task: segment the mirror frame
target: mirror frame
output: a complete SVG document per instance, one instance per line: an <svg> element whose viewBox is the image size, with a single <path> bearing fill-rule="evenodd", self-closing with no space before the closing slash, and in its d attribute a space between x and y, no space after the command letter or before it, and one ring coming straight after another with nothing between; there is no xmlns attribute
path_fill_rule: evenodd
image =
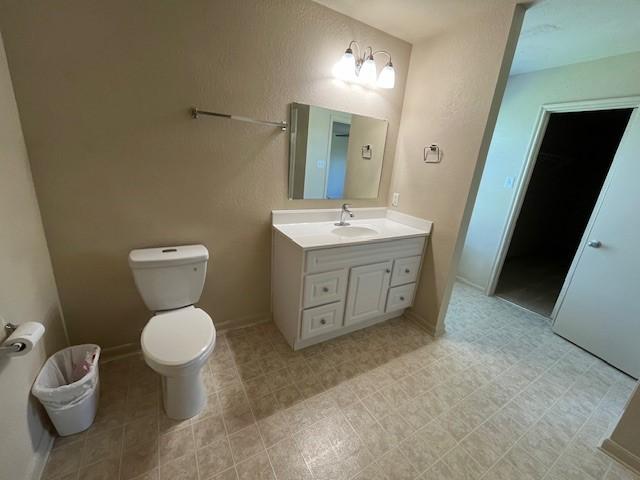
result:
<svg viewBox="0 0 640 480"><path fill-rule="evenodd" d="M347 201L356 200L366 200L373 201L380 199L380 188L382 181L382 175L384 170L390 124L389 120L353 112L349 112L328 107L307 103L295 102L291 102L289 106L289 152L288 177L287 194L288 200L297 201L338 201L343 200ZM297 137L297 106L305 106L321 108L328 110L351 115L355 115L385 122L387 127L385 132L383 156L382 160L377 189L375 197L360 198L346 197L339 199L335 199L319 198L315 199L295 198L293 196L295 157L295 149Z"/></svg>

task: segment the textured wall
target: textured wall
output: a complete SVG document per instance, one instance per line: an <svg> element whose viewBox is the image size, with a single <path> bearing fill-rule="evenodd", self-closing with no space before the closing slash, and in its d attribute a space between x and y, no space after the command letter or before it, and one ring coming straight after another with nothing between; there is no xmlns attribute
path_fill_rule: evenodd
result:
<svg viewBox="0 0 640 480"><path fill-rule="evenodd" d="M337 205L341 202L287 201L288 137L275 129L212 118L191 121L186 109L193 104L210 109L275 120L287 119L289 102L298 101L390 120L390 125L380 199L354 203L359 206L385 205L391 173L411 45L307 0L194 0L177 2L172 0L68 0L61 2L1 0L0 19L43 218L71 342L96 341L107 347L136 341L149 316L134 286L126 260L130 248L202 242L212 253L201 306L211 313L217 325L262 317L270 312L270 209ZM397 87L392 91L362 89L333 81L330 70L351 39L391 51L397 71Z"/></svg>
<svg viewBox="0 0 640 480"><path fill-rule="evenodd" d="M353 115L350 130L345 186L345 195L350 198L375 198L379 193L379 177L383 163L383 153L388 125L376 119ZM362 145L371 145L371 159L362 158Z"/></svg>
<svg viewBox="0 0 640 480"><path fill-rule="evenodd" d="M516 189L504 189L505 178L511 176L520 181L528 148L540 108L544 104L635 95L640 95L638 80L640 76L640 52L510 77L499 114L460 262L459 275L469 281L484 288L489 284L492 266L497 256L500 242L514 198Z"/></svg>
<svg viewBox="0 0 640 480"><path fill-rule="evenodd" d="M474 195L472 180L478 165L482 163L499 103L495 99L499 101L522 18L522 11L514 7L514 2L505 1L493 8L487 8L484 14L458 26L446 33L413 46L391 190L400 193L399 210L434 221L434 227L427 252L413 312L433 329L442 325L438 321L448 300L455 270L455 253L465 214L469 192ZM439 144L444 154L442 164L424 164L423 159L423 147L433 143ZM506 71L503 65L503 56L507 59Z"/></svg>
<svg viewBox="0 0 640 480"><path fill-rule="evenodd" d="M20 480L30 478L37 473L49 446L48 421L37 402L30 394L32 384L47 356L66 344L63 331L54 279L33 185L25 146L1 37L0 39L0 269L0 316L7 322L19 323L34 321L44 323L46 330L44 340L27 356L15 358L0 358L0 479ZM4 340L4 333L0 330L0 342Z"/></svg>

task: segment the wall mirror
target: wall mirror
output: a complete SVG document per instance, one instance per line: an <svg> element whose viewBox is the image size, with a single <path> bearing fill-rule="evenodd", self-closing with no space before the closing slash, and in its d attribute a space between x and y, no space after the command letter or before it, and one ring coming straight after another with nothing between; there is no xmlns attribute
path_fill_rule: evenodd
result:
<svg viewBox="0 0 640 480"><path fill-rule="evenodd" d="M291 108L289 190L289 199L377 199L383 162L388 123L387 121L341 111L337 111L311 105L292 103Z"/></svg>

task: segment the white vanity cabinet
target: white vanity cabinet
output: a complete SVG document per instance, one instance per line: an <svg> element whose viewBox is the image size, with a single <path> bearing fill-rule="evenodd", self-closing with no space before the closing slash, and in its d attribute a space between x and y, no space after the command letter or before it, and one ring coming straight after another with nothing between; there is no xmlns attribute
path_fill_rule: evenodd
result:
<svg viewBox="0 0 640 480"><path fill-rule="evenodd" d="M343 246L334 246L306 249L278 230L274 228L272 260L272 301L273 319L291 346L296 350L400 315L412 304L427 238L426 234L409 238L388 239Z"/></svg>

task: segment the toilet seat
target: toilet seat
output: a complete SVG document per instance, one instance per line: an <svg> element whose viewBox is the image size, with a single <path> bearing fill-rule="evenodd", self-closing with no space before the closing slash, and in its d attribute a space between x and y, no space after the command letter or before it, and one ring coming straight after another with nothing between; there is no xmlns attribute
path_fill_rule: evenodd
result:
<svg viewBox="0 0 640 480"><path fill-rule="evenodd" d="M141 344L143 353L148 364L157 371L166 375L172 373L180 375L179 371L192 366L199 368L200 360L206 360L215 343L215 329L211 318L204 310L191 306L159 313L153 316L144 328L141 337Z"/></svg>

